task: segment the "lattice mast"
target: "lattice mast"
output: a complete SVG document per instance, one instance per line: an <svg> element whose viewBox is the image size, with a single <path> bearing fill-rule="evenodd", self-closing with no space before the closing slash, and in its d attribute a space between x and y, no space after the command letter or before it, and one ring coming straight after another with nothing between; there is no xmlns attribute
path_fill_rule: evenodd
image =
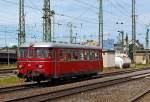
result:
<svg viewBox="0 0 150 102"><path fill-rule="evenodd" d="M103 50L103 0L99 0L99 34L98 41L99 45Z"/></svg>
<svg viewBox="0 0 150 102"><path fill-rule="evenodd" d="M50 7L50 0L44 0L43 11L43 41L47 42L51 42L52 41L51 37L52 39L51 34L51 25L52 27L51 22L52 13Z"/></svg>
<svg viewBox="0 0 150 102"><path fill-rule="evenodd" d="M134 55L136 52L136 0L132 0L132 45L133 53L133 57L132 62L134 63L135 62L134 59Z"/></svg>
<svg viewBox="0 0 150 102"><path fill-rule="evenodd" d="M25 18L24 5L24 0L19 0L19 29L18 40L18 44L19 46L23 44L23 42L24 44L26 40L25 37Z"/></svg>

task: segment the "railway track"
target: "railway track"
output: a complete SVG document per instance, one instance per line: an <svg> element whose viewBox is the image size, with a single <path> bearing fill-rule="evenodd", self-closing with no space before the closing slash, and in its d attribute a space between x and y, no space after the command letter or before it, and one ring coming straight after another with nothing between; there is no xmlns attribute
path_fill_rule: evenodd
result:
<svg viewBox="0 0 150 102"><path fill-rule="evenodd" d="M17 91L27 90L27 89L29 90L30 89L42 87L46 86L44 87L49 87L54 86L67 84L76 82L80 82L82 81L95 79L103 77L107 77L115 75L130 73L138 71L147 70L150 68L145 68L143 69L136 69L121 71L109 73L104 73L97 76L95 76L91 78L91 77L79 79L75 79L67 81L66 79L66 81L60 80L60 81L56 83L57 82L53 83L55 82L50 83L52 82L45 82L40 84L40 85L36 83L27 84L15 86L9 87L0 88L0 94L9 93Z"/></svg>
<svg viewBox="0 0 150 102"><path fill-rule="evenodd" d="M144 71L140 72L141 71L136 72L133 74L131 73L127 75L124 75L124 74L117 78L117 77L114 79L103 81L87 84L85 85L77 86L70 88L60 90L52 92L45 93L43 94L35 95L27 97L20 98L18 99L13 99L6 102L23 102L21 101L26 102L36 102L34 101L40 102L51 101L57 98L59 98L67 96L74 94L75 94L91 90L100 88L113 85L116 84L117 84L133 80L136 80L147 76L150 75L150 69L147 73L147 71L143 72Z"/></svg>
<svg viewBox="0 0 150 102"><path fill-rule="evenodd" d="M115 75L129 73L136 72L136 71L149 70L150 68L150 67L146 67L148 68L143 68L139 69L135 68L134 69L130 69L122 71L118 71L110 73L105 73L101 74L102 77Z"/></svg>
<svg viewBox="0 0 150 102"><path fill-rule="evenodd" d="M150 94L150 89L148 89L143 92L135 96L134 98L130 99L130 101L128 102L136 102L144 97L145 95Z"/></svg>
<svg viewBox="0 0 150 102"><path fill-rule="evenodd" d="M12 68L14 69L6 69L0 70L0 74L12 73L16 70L18 69L16 68Z"/></svg>
<svg viewBox="0 0 150 102"><path fill-rule="evenodd" d="M16 70L17 69L2 69L4 70L0 70L0 79L1 79L11 76L15 76Z"/></svg>
<svg viewBox="0 0 150 102"><path fill-rule="evenodd" d="M0 88L0 94L9 93L16 91L19 91L27 89L33 88L37 85L35 84L25 84L27 85L22 85L14 86L10 87Z"/></svg>

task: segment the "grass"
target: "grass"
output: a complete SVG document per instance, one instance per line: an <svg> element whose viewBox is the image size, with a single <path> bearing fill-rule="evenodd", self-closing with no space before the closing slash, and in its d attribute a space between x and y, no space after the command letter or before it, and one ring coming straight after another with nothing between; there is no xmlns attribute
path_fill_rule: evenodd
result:
<svg viewBox="0 0 150 102"><path fill-rule="evenodd" d="M17 85L24 83L24 80L20 79L16 76L10 76L12 77L8 77L1 79L0 80L0 87L4 87L8 86Z"/></svg>
<svg viewBox="0 0 150 102"><path fill-rule="evenodd" d="M138 68L136 69L141 68L150 67L150 64L138 64L134 65L136 64L131 64L131 67L129 68L119 69L121 68L114 68L116 67L112 68L104 68L103 72L110 72L119 71L131 69L136 68Z"/></svg>
<svg viewBox="0 0 150 102"><path fill-rule="evenodd" d="M150 64L132 64L131 67L133 68L137 67L135 68L141 68L150 67Z"/></svg>
<svg viewBox="0 0 150 102"><path fill-rule="evenodd" d="M10 76L12 77L8 77L1 79L0 80L0 87L10 86L14 85L23 84L24 82L24 80L20 79L16 76ZM8 66L5 64L0 64L0 70L5 69L15 68L16 66L16 64L12 64L9 66ZM131 68L135 68L136 65L136 68L141 68L150 67L150 64L145 64L147 65L141 64L135 64L137 65L133 64L132 63ZM117 71L121 71L121 69L115 68L104 68L104 72L110 72Z"/></svg>
<svg viewBox="0 0 150 102"><path fill-rule="evenodd" d="M11 65L4 64L0 64L0 70L7 69L15 69L17 66L17 64L9 64Z"/></svg>

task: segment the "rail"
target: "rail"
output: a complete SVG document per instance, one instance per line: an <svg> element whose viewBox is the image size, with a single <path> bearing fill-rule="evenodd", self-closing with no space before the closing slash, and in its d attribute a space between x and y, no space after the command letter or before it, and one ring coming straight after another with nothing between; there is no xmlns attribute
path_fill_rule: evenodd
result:
<svg viewBox="0 0 150 102"><path fill-rule="evenodd" d="M145 68L143 69L135 69L122 71L107 73L99 74L99 75L94 77L90 77L78 79L76 79L68 81L64 80L65 81L60 81L56 83L57 82L53 83L54 82L51 83L47 82L41 83L41 85L33 83L29 84L18 85L16 86L8 87L0 88L0 94L5 93L10 93L16 91L20 91L34 88L38 88L40 86L46 86L48 84L51 86L55 86L59 85L72 83L79 82L87 80L98 79L99 78L112 76L122 74L130 73L138 71L147 70L150 68Z"/></svg>
<svg viewBox="0 0 150 102"><path fill-rule="evenodd" d="M150 93L150 89L148 89L146 90L132 98L132 99L129 100L129 102L135 102L139 100L145 96L146 95Z"/></svg>
<svg viewBox="0 0 150 102"><path fill-rule="evenodd" d="M92 83L89 84L89 83L85 85L77 86L70 88L65 89L52 92L45 93L43 94L35 95L27 97L20 98L18 99L13 99L6 102L23 102L21 101L26 102L36 102L34 101L38 102L51 101L57 98L59 98L67 96L74 94L75 94L91 90L100 88L109 86L125 82L133 80L136 80L147 76L150 72L150 71L146 72L141 72L140 74L140 70L139 72L135 72L132 76L132 74L126 75L122 75L122 77L117 78L105 81L103 81ZM136 77L139 76L141 77Z"/></svg>

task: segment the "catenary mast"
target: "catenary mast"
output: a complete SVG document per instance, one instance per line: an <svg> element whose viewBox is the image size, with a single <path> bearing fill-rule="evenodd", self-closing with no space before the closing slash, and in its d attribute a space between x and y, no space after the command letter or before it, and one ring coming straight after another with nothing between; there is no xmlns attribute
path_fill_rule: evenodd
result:
<svg viewBox="0 0 150 102"><path fill-rule="evenodd" d="M19 29L18 40L18 44L19 46L23 44L24 42L25 44L25 19L24 6L24 0L19 0Z"/></svg>
<svg viewBox="0 0 150 102"><path fill-rule="evenodd" d="M44 4L43 7L44 5L43 10L43 41L46 42L51 42L52 41L51 36L51 19L52 13L50 9L50 0L44 0Z"/></svg>
<svg viewBox="0 0 150 102"><path fill-rule="evenodd" d="M103 0L99 0L99 41L98 39L99 43L98 41L100 47L103 49Z"/></svg>
<svg viewBox="0 0 150 102"><path fill-rule="evenodd" d="M136 41L136 10L135 12L136 1L134 0L132 0L132 45L133 55L134 57L134 55L136 51L135 52L136 49L136 45L135 47ZM134 62L134 58L133 56L132 62L134 63L135 61Z"/></svg>

